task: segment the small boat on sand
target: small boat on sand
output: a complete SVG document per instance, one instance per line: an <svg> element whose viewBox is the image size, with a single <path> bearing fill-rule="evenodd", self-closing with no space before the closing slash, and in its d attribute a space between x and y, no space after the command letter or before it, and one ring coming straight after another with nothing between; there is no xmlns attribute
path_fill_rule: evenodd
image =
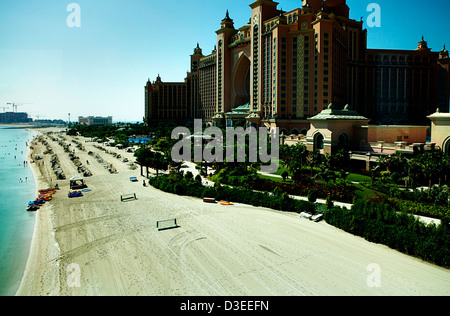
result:
<svg viewBox="0 0 450 316"><path fill-rule="evenodd" d="M232 205L234 204L228 201L220 201L219 204L224 205Z"/></svg>
<svg viewBox="0 0 450 316"><path fill-rule="evenodd" d="M27 211L32 212L39 210L40 207L37 205L30 205L27 207Z"/></svg>

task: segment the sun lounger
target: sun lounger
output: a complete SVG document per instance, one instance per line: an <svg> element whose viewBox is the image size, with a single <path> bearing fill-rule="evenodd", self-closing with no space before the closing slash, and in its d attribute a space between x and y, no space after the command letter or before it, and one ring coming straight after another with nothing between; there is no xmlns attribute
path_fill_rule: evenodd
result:
<svg viewBox="0 0 450 316"><path fill-rule="evenodd" d="M323 214L317 214L311 217L311 219L312 221L317 222L321 221L323 218Z"/></svg>
<svg viewBox="0 0 450 316"><path fill-rule="evenodd" d="M307 219L311 219L312 216L313 215L307 212L301 212L300 215L301 217Z"/></svg>

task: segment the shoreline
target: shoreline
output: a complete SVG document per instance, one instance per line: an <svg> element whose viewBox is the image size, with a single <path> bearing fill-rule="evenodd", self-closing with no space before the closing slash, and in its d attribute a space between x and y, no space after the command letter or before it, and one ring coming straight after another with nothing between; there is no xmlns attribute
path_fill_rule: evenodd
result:
<svg viewBox="0 0 450 316"><path fill-rule="evenodd" d="M85 152L75 149L83 163L89 160L88 167L94 175L86 178L90 191L80 198L67 199L68 180L58 182L61 189L54 198L37 212L31 247L24 274L16 295L21 296L107 296L111 295L180 296L218 295L222 296L277 295L450 295L450 271L398 252L385 246L368 242L362 238L344 232L323 222L315 223L302 219L296 214L288 214L268 209L239 204L231 206L205 203L200 199L169 194L148 186L143 187L139 169L130 170L127 164L99 149L82 137L77 138L87 148ZM52 146L68 179L78 171L58 144L53 142ZM382 287L371 287L367 285L369 274L367 268L372 264L379 264L382 274ZM48 175L52 172L46 160L44 168L31 164L37 188L49 187L41 171ZM156 220L177 218L178 228L159 232L155 226ZM72 264L77 264L80 272L80 287L69 284ZM112 173L86 152L90 150L114 166L119 173ZM137 200L121 203L120 194L136 193ZM106 147L129 159L133 156L124 151ZM131 182L129 176L137 176L139 182ZM69 142L75 138L67 137Z"/></svg>
<svg viewBox="0 0 450 316"><path fill-rule="evenodd" d="M37 134L35 131L25 128L10 129L2 125L0 128L2 131L2 170L1 174L2 182L2 199L4 199L1 209L2 233L2 245L1 249L2 257L2 267L1 276L2 284L0 292L5 296L11 296L15 294L20 284L28 258L30 248L35 224L35 214L26 211L27 202L35 198L36 184L34 174L29 164L25 164L28 160L28 156L30 151L29 144Z"/></svg>
<svg viewBox="0 0 450 316"><path fill-rule="evenodd" d="M46 216L42 216L40 210L47 210L51 212L51 206L47 202L36 214L29 252L23 275L18 288L14 296L23 296L27 294L24 285L27 275L30 275L33 271L33 265L43 259L39 257L42 249L46 249L50 247L50 243L46 242L48 240L39 237L46 232L42 230L42 227L50 228L51 224L50 217ZM32 141L28 144L27 163L32 171L35 183L35 196L39 196L39 190L48 187L49 185L43 178L41 173L35 162L33 162L32 156L34 152L32 148ZM41 134L42 136L44 131L31 129L37 133L33 140L37 139ZM54 232L51 229L52 236Z"/></svg>

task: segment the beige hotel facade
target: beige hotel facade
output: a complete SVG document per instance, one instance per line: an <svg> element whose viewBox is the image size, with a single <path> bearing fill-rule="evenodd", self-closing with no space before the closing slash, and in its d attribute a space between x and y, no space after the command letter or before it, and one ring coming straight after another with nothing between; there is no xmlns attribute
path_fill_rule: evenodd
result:
<svg viewBox="0 0 450 316"><path fill-rule="evenodd" d="M432 52L423 37L414 50L373 50L367 48L368 31L364 27L364 21L358 21L350 18L346 0L304 0L299 2L302 7L287 11L278 10L278 3L271 0L259 0L250 4L248 24L236 27L228 10L216 33L217 40L214 50L206 56L198 44L190 58L191 68L184 82L176 83L163 82L159 74L156 82L148 80L145 89L145 120L148 125L202 118L207 125L233 126L237 124L273 127L279 127L287 133L306 133L310 124L308 118L315 116L332 103L334 108L349 108L370 119L372 124L429 124L427 117L440 108L441 112L449 112L449 78L450 60L446 48L439 52Z"/></svg>

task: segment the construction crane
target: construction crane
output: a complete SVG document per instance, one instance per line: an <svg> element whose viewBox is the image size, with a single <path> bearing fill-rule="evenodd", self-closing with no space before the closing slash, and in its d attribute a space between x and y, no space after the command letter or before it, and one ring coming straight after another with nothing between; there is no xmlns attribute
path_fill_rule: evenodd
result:
<svg viewBox="0 0 450 316"><path fill-rule="evenodd" d="M31 103L7 103L7 105L11 105L13 110L13 112L17 113L17 107L20 106L27 104L33 104ZM15 111L14 109L15 107Z"/></svg>
<svg viewBox="0 0 450 316"><path fill-rule="evenodd" d="M13 122L16 123L16 117L17 111L17 107L20 106L27 104L32 104L30 103L7 103L7 105L11 105L13 110Z"/></svg>

